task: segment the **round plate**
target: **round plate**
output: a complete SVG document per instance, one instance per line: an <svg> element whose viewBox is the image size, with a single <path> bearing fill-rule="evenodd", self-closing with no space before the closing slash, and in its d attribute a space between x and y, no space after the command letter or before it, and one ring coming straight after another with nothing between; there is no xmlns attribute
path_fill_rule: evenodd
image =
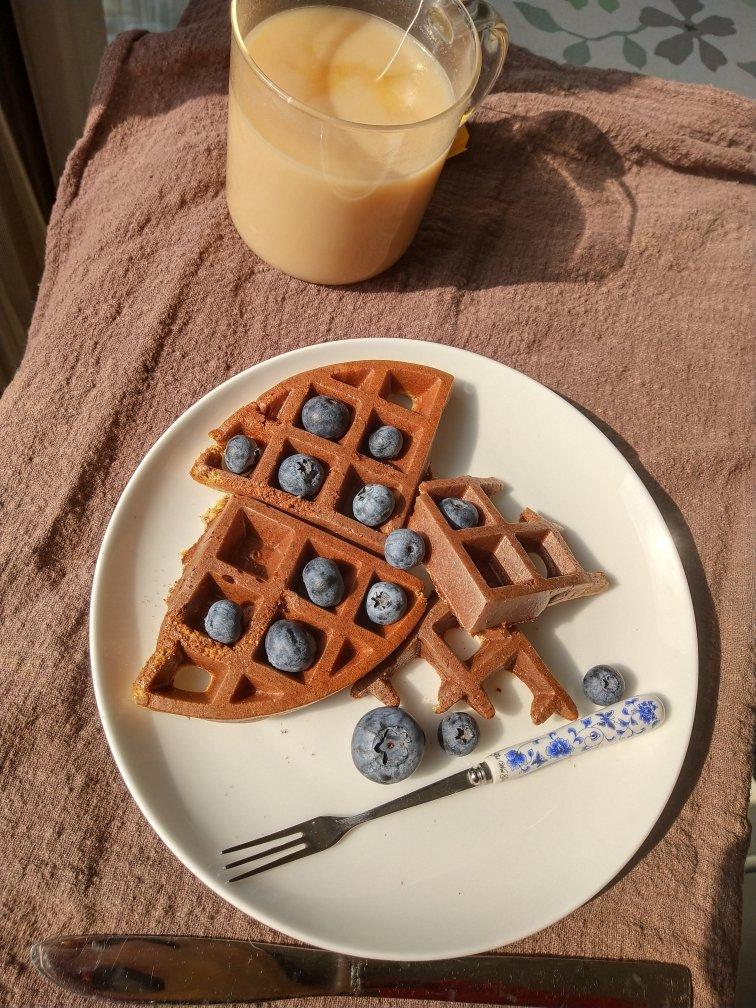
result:
<svg viewBox="0 0 756 1008"><path fill-rule="evenodd" d="M520 939L558 920L601 890L632 857L663 810L679 772L690 736L697 690L697 647L691 597L670 532L637 475L605 436L565 400L524 375L476 354L430 343L380 338L306 347L257 365L210 392L176 421L147 454L118 503L102 544L94 580L91 610L91 651L95 692L109 745L130 792L162 840L199 879L244 912L295 938L356 956L400 959L437 958L475 953ZM375 701L355 701L346 692L296 712L248 723L203 722L144 710L131 701L131 683L154 646L168 588L180 573L180 552L202 533L200 516L218 495L192 481L187 472L216 424L284 378L305 369L361 358L385 358L425 363L451 372L456 380L431 453L434 475L496 475L506 483L498 503L507 517L527 505L562 524L582 566L606 571L612 587L598 597L553 607L526 632L585 714L593 709L581 693L581 675L590 665L607 662L622 668L630 691L658 691L668 708L668 722L649 736L562 763L526 778L457 795L361 827L328 851L230 886L225 882L220 849L320 814L358 812L460 769L465 764L444 754L434 740L438 717L431 712L439 680L425 662L418 662L399 680L404 704L426 729L428 747L421 767L410 780L389 789L366 781L352 766L349 749L354 723ZM513 676L505 673L486 681L498 713L482 726L479 755L540 733L529 721L529 693Z"/></svg>

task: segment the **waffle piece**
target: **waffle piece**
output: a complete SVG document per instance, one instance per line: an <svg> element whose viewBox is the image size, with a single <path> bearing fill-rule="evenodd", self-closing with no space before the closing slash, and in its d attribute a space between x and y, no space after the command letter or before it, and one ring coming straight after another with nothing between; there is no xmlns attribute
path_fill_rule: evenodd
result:
<svg viewBox="0 0 756 1008"><path fill-rule="evenodd" d="M404 525L414 502L418 484L423 477L436 429L454 379L444 372L417 364L372 360L343 363L301 373L274 387L259 399L241 408L210 434L216 444L204 450L190 471L196 481L238 496L260 500L336 534L375 553L382 554L385 534ZM351 413L351 424L341 440L330 441L307 432L300 423L303 404L314 395L325 395L345 403ZM278 488L277 471L283 459L296 452L311 455L323 463L327 474L323 487L312 500L298 498ZM392 516L379 528L369 528L352 517L352 502L356 493L367 483L383 484L393 491L397 502ZM248 475L237 475L222 469L222 452L229 438L241 433L255 439L264 450L254 469ZM404 445L398 458L380 462L367 454L367 440L382 425L393 425L403 433ZM403 397L408 408L390 400Z"/></svg>
<svg viewBox="0 0 756 1008"><path fill-rule="evenodd" d="M406 641L374 670L359 679L351 688L353 698L360 699L369 694L373 695L378 701L386 706L397 707L402 703L392 678L412 661L423 656L418 629L416 627Z"/></svg>
<svg viewBox="0 0 756 1008"><path fill-rule="evenodd" d="M472 634L503 624L516 624L535 619L549 605L599 593L607 587L607 577L601 572L588 573L582 568L568 546L559 526L528 509L523 510L518 523L507 522L490 500L490 495L500 490L503 484L495 478L484 479L465 476L452 479L439 479L422 482L409 527L425 535L429 548L425 563L435 589L447 602L460 624ZM450 525L438 507L438 502L445 497L456 497L468 500L478 508L482 521L479 527L457 530ZM539 556L546 569L545 577L528 554Z"/></svg>
<svg viewBox="0 0 756 1008"><path fill-rule="evenodd" d="M132 687L136 703L152 709L201 718L227 721L256 718L310 704L351 684L395 650L417 623L427 604L421 582L410 574L393 568L372 555L260 502L230 497L212 519L201 539L184 554L184 572L169 594L156 648ZM268 626L282 617L303 622L317 639L318 651L314 664L302 674L288 674L268 664L263 644ZM300 579L303 566L316 555L333 559L340 568L347 588L343 602L331 610L310 603ZM393 625L377 626L366 617L363 601L370 585L380 580L394 581L404 588L409 606L404 616ZM204 631L204 618L211 603L225 597L244 608L244 633L234 646L216 643ZM191 665L204 669L210 681L203 693L181 687L180 669Z"/></svg>
<svg viewBox="0 0 756 1008"><path fill-rule="evenodd" d="M478 635L481 646L466 662L460 659L445 641L444 634L460 626L446 602L439 599L429 610L410 638L376 669L356 682L352 688L352 695L359 698L369 693L388 706L398 706L401 700L392 680L394 675L415 658L424 657L441 678L435 713L442 714L457 702L465 701L482 717L491 718L496 711L482 684L492 674L501 670L509 670L525 684L533 695L530 712L531 720L538 725L555 713L569 720L577 718L577 710L571 698L556 680L526 637L514 627L503 626L487 630Z"/></svg>

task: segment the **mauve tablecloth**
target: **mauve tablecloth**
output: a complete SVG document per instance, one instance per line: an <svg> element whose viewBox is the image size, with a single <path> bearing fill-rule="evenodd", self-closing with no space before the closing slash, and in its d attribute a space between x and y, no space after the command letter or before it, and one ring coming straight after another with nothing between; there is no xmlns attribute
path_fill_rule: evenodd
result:
<svg viewBox="0 0 756 1008"><path fill-rule="evenodd" d="M42 985L26 963L29 942L48 933L100 930L174 932L277 938L203 888L158 841L126 791L109 754L95 708L87 657L87 606L96 553L113 506L142 455L171 421L210 388L259 359L311 342L363 335L397 335L455 343L518 367L581 406L619 445L644 479L674 530L695 599L701 652L700 697L690 753L670 806L631 869L609 889L563 921L507 951L649 958L686 963L693 973L697 1006L731 1005L738 942L753 693L747 646L751 616L749 470L749 148L751 104L734 94L619 73L562 68L514 49L499 87L476 118L469 152L448 164L420 234L407 256L387 276L347 289L320 289L285 277L250 255L233 231L224 202L225 108L229 34L224 0L191 3L179 29L163 35L126 33L106 51L83 138L69 158L49 229L46 268L24 362L0 403L2 675L2 914L4 921L3 1003L10 1006L85 1004Z"/></svg>

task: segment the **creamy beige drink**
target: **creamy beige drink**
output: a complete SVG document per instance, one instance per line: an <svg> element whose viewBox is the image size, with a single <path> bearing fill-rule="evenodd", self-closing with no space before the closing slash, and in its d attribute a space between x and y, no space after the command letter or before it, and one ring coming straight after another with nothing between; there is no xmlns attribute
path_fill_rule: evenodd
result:
<svg viewBox="0 0 756 1008"><path fill-rule="evenodd" d="M425 122L454 106L455 98L450 80L438 60L412 36L379 17L347 7L312 6L288 9L264 19L243 37L246 53L232 44L229 108L227 198L232 219L243 240L268 263L305 280L328 284L352 283L383 271L402 255L415 234L459 122L458 115Z"/></svg>

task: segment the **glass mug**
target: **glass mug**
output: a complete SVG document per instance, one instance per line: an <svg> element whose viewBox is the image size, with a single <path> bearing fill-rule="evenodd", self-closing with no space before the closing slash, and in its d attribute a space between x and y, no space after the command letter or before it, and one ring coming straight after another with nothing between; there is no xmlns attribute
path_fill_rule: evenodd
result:
<svg viewBox="0 0 756 1008"><path fill-rule="evenodd" d="M507 28L487 3L471 3L476 22L460 0L328 0L327 6L350 8L380 17L409 32L439 63L450 83L450 104L428 118L399 125L369 125L345 120L310 107L290 95L269 78L252 58L244 41L261 22L277 13L311 5L291 0L231 0L232 32L228 115L227 202L233 223L245 243L266 262L297 278L320 284L347 284L370 278L390 267L405 252L417 230L459 127L489 92L502 68L508 47Z"/></svg>

